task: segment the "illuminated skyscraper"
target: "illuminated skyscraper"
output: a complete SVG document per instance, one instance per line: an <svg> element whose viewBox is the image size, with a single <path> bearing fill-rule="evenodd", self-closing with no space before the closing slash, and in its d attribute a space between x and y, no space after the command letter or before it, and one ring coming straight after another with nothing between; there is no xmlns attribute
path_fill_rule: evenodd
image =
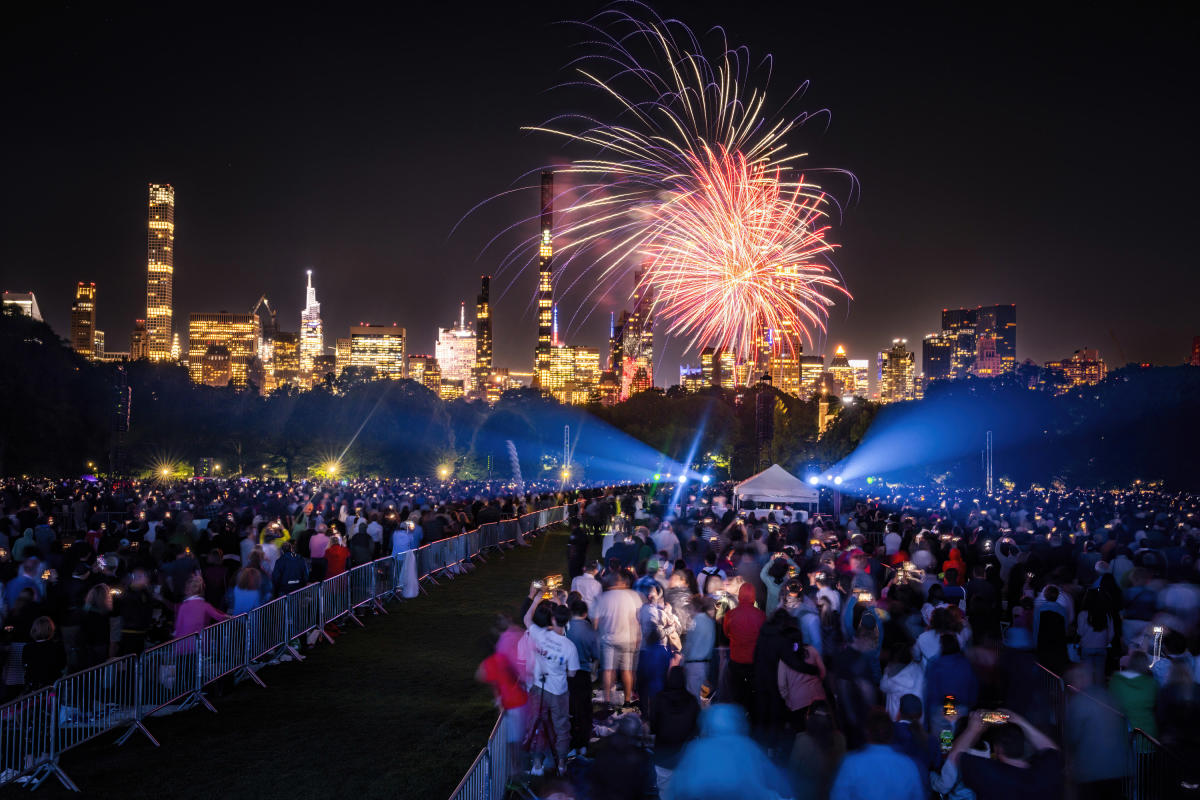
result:
<svg viewBox="0 0 1200 800"><path fill-rule="evenodd" d="M308 385L308 381L302 378L300 371L299 336L295 333L276 331L273 336L271 350L272 360L270 372L273 388L285 386Z"/></svg>
<svg viewBox="0 0 1200 800"><path fill-rule="evenodd" d="M583 404L588 402L592 393L598 391L600 374L600 354L598 349L590 347L557 345L551 348L551 366L548 383L544 384L542 388L564 404Z"/></svg>
<svg viewBox="0 0 1200 800"><path fill-rule="evenodd" d="M104 349L96 350L96 312L95 299L96 289L94 283L79 281L77 285L71 311L70 340L72 348L78 353L89 359L93 359L102 354Z"/></svg>
<svg viewBox="0 0 1200 800"><path fill-rule="evenodd" d="M976 350L975 331L977 318L975 309L958 308L960 309L942 309L942 335L952 343L950 378L959 379L966 377L973 369Z"/></svg>
<svg viewBox="0 0 1200 800"><path fill-rule="evenodd" d="M238 386L245 386L261 366L258 356L259 352L260 332L258 319L254 314L218 313L193 313L189 315L188 340L188 371L193 382L219 385L204 379L206 358L211 362L210 369L217 375L223 374L227 363L229 374L224 383L231 381Z"/></svg>
<svg viewBox="0 0 1200 800"><path fill-rule="evenodd" d="M324 353L323 329L319 303L317 300L315 288L312 284L312 270L306 270L307 281L306 294L306 304L301 314L299 335L300 339L300 371L302 375L309 375L312 371L314 358Z"/></svg>
<svg viewBox="0 0 1200 800"><path fill-rule="evenodd" d="M474 373L477 356L477 341L475 332L465 324L465 303L460 308L460 319L457 326L438 329L438 338L435 344L435 354L441 370L442 382L452 381L461 383L464 393L474 387Z"/></svg>
<svg viewBox="0 0 1200 800"><path fill-rule="evenodd" d="M773 329L770 333L770 353L769 370L773 387L792 396L799 396L803 393L801 375L800 362L803 352L802 344L798 333L789 326L778 329Z"/></svg>
<svg viewBox="0 0 1200 800"><path fill-rule="evenodd" d="M17 292L5 291L3 295L2 304L7 307L13 307L20 314L31 318L36 321L44 321L39 308L34 292Z"/></svg>
<svg viewBox="0 0 1200 800"><path fill-rule="evenodd" d="M350 330L350 366L366 369L373 368L376 379L387 379L398 380L405 377L406 351L406 330L394 324L390 326L382 325L366 325L352 326Z"/></svg>
<svg viewBox="0 0 1200 800"><path fill-rule="evenodd" d="M1016 371L1016 342L1017 334L1016 311L1014 303L1005 305L983 306L976 309L976 337L987 335L994 338L996 354L1000 360L1000 372L1009 373Z"/></svg>
<svg viewBox="0 0 1200 800"><path fill-rule="evenodd" d="M1191 355L1188 363L1191 366L1200 367L1200 336L1194 336L1192 344Z"/></svg>
<svg viewBox="0 0 1200 800"><path fill-rule="evenodd" d="M147 302L146 323L148 346L148 357L153 361L171 360L174 333L173 320L174 218L175 196L173 187L169 184L149 184L149 206L147 240ZM193 380L200 380L197 372Z"/></svg>
<svg viewBox="0 0 1200 800"><path fill-rule="evenodd" d="M855 388L854 393L856 396L865 397L869 395L869 382L870 364L869 359L849 359L848 362L854 375Z"/></svg>
<svg viewBox="0 0 1200 800"><path fill-rule="evenodd" d="M802 397L808 397L820 391L822 383L822 377L825 372L824 355L801 355L798 360L799 380L799 388L796 394Z"/></svg>
<svg viewBox="0 0 1200 800"><path fill-rule="evenodd" d="M139 319L135 319L134 326L131 334L130 343L130 360L135 360L146 359L149 357L148 348L148 337L145 320Z"/></svg>
<svg viewBox="0 0 1200 800"><path fill-rule="evenodd" d="M708 346L701 351L701 380L704 386L727 389L731 390L735 388L735 359L732 351L716 350Z"/></svg>
<svg viewBox="0 0 1200 800"><path fill-rule="evenodd" d="M351 338L337 338L335 341L335 367L336 375L340 377L343 370L347 367L351 365Z"/></svg>
<svg viewBox="0 0 1200 800"><path fill-rule="evenodd" d="M553 346L553 307L552 262L553 253L552 240L553 210L554 193L552 172L546 171L541 174L541 199L539 247L538 251L539 275L537 296L538 338L535 353L534 378L535 386L544 387L549 378L551 350Z"/></svg>
<svg viewBox="0 0 1200 800"><path fill-rule="evenodd" d="M864 393L856 385L856 375L847 357L843 346L838 345L829 366L829 371L835 385L835 393L845 396Z"/></svg>
<svg viewBox="0 0 1200 800"><path fill-rule="evenodd" d="M956 339L946 332L928 334L924 338L922 344L922 371L927 382L950 379L953 375Z"/></svg>
<svg viewBox="0 0 1200 800"><path fill-rule="evenodd" d="M441 371L437 360L433 355L425 354L409 354L408 359L408 378L422 385L436 393L440 393L441 379Z"/></svg>
<svg viewBox="0 0 1200 800"><path fill-rule="evenodd" d="M493 365L492 344L492 330L490 312L490 276L484 274L481 278L481 291L477 298L476 313L474 388L476 393L486 393L489 387Z"/></svg>
<svg viewBox="0 0 1200 800"><path fill-rule="evenodd" d="M642 285L644 270L637 270L634 277L633 310L622 312L619 322L612 329L610 340L610 368L618 377L621 383L620 399L626 399L632 394L652 388L654 384L653 363L653 294Z"/></svg>
<svg viewBox="0 0 1200 800"><path fill-rule="evenodd" d="M996 377L1004 372L1004 366L1003 361L998 351L996 337L989 334L976 335L976 354L973 372L976 376L985 378Z"/></svg>
<svg viewBox="0 0 1200 800"><path fill-rule="evenodd" d="M878 371L879 400L884 403L899 402L915 398L915 353L907 349L907 339L894 339L891 348L878 354Z"/></svg>

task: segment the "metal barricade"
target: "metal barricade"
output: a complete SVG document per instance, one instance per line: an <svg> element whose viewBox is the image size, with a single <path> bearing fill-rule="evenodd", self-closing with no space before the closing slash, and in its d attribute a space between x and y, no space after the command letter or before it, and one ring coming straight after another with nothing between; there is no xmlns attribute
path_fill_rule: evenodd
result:
<svg viewBox="0 0 1200 800"><path fill-rule="evenodd" d="M60 678L54 685L58 708L57 721L58 732L56 752L63 752L119 727L137 724L137 656L129 655Z"/></svg>
<svg viewBox="0 0 1200 800"><path fill-rule="evenodd" d="M273 660L279 651L290 651L294 657L299 654L292 648L288 628L288 602L286 596L271 601L254 609L247 614L246 663L246 671L253 676L249 666L254 662Z"/></svg>
<svg viewBox="0 0 1200 800"><path fill-rule="evenodd" d="M315 630L319 631L332 644L332 639L324 630L323 606L324 600L323 584L310 584L286 595L288 626L287 631L290 642ZM347 572L328 580L347 579Z"/></svg>
<svg viewBox="0 0 1200 800"><path fill-rule="evenodd" d="M77 787L58 766L57 733L57 695L54 687L46 687L0 706L0 787L20 781L30 788L37 788L47 777L54 775L68 790L79 791Z"/></svg>
<svg viewBox="0 0 1200 800"><path fill-rule="evenodd" d="M352 610L369 606L380 613L386 613L381 603L377 600L375 588L377 567L375 561L353 568L350 572L350 602Z"/></svg>
<svg viewBox="0 0 1200 800"><path fill-rule="evenodd" d="M489 765L488 750L485 748L479 753L466 774L450 796L450 800L485 800L489 798L491 783Z"/></svg>
<svg viewBox="0 0 1200 800"><path fill-rule="evenodd" d="M478 528L465 534L465 548L464 559L470 559L478 557L482 560L487 560L483 558L483 534L482 530Z"/></svg>
<svg viewBox="0 0 1200 800"><path fill-rule="evenodd" d="M322 635L332 644L332 638L324 630L324 626L337 621L343 617L348 616L361 626L361 622L352 612L350 586L351 572L344 572L325 580L320 586L320 592L321 610L320 619Z"/></svg>
<svg viewBox="0 0 1200 800"><path fill-rule="evenodd" d="M397 566L397 558L393 556L385 556L374 561L372 565L375 571L374 580L374 587L375 597L381 610L385 610L383 604L388 598L399 599L395 577L398 573Z"/></svg>
<svg viewBox="0 0 1200 800"><path fill-rule="evenodd" d="M489 795L490 800L501 800L505 797L508 780L520 771L520 745L521 731L517 731L519 716L502 712L487 741L487 750L489 757L491 786Z"/></svg>
<svg viewBox="0 0 1200 800"><path fill-rule="evenodd" d="M201 690L198 650L199 633L166 642L145 650L137 660L135 673L136 689L135 714L126 732L117 740L123 744L135 731L141 730L156 747L158 742L144 725L144 720L165 707L178 704L180 711L201 702L211 710L215 710L202 695Z"/></svg>
<svg viewBox="0 0 1200 800"><path fill-rule="evenodd" d="M248 628L248 615L243 614L222 621L202 630L200 634L201 684L206 685L225 676L242 671L247 665L246 649Z"/></svg>
<svg viewBox="0 0 1200 800"><path fill-rule="evenodd" d="M1066 711L1066 695L1065 684L1062 678L1039 664L1038 669L1038 691L1043 702L1040 704L1045 710L1048 718L1033 720L1036 724L1040 723L1055 733L1056 741L1062 743Z"/></svg>

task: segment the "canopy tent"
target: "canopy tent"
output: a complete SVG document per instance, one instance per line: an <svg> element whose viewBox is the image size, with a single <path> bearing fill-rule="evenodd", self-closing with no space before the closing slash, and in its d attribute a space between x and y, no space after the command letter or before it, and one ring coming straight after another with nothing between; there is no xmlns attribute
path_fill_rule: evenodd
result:
<svg viewBox="0 0 1200 800"><path fill-rule="evenodd" d="M739 505L747 501L752 501L756 504L769 503L788 504L799 503L814 504L818 502L818 490L788 472L778 464L774 465L738 484L734 488L734 494Z"/></svg>

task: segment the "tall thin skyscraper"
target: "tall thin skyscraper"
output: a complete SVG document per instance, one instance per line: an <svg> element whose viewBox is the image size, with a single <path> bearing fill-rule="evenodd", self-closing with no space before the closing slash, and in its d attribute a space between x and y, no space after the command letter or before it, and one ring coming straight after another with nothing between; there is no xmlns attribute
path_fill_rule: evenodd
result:
<svg viewBox="0 0 1200 800"><path fill-rule="evenodd" d="M148 358L153 361L171 360L174 334L173 321L173 279L174 259L173 255L175 192L171 184L149 184L149 206L147 240L147 303L146 322Z"/></svg>
<svg viewBox="0 0 1200 800"><path fill-rule="evenodd" d="M90 360L102 354L96 349L96 332L95 283L79 281L77 285L71 311L70 338L72 349Z"/></svg>
<svg viewBox="0 0 1200 800"><path fill-rule="evenodd" d="M991 306L982 306L976 309L976 338L987 335L994 337L996 354L1000 361L1000 370L1005 373L1014 372L1016 367L1016 342L1017 334L1016 311L1014 303Z"/></svg>
<svg viewBox="0 0 1200 800"><path fill-rule="evenodd" d="M476 348L474 373L475 391L481 393L487 390L492 370L492 331L490 313L490 276L484 274L481 278L481 293L477 296L476 319Z"/></svg>
<svg viewBox="0 0 1200 800"><path fill-rule="evenodd" d="M553 340L552 237L554 189L553 184L553 171L544 171L541 176L541 225L538 254L539 262L539 276L537 298L538 324L538 338L535 353L534 383L539 387L547 385L550 377L551 351Z"/></svg>
<svg viewBox="0 0 1200 800"><path fill-rule="evenodd" d="M320 311L320 305L317 300L315 288L312 284L312 270L306 270L307 281L306 294L306 304L301 314L300 331L300 376L310 375L314 364L314 359L324 353L323 329Z"/></svg>

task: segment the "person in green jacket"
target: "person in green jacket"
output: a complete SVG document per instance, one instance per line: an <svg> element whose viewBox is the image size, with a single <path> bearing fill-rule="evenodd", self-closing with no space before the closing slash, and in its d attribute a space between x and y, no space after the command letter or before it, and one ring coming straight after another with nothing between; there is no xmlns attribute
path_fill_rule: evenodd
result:
<svg viewBox="0 0 1200 800"><path fill-rule="evenodd" d="M1150 658L1144 651L1136 650L1129 655L1126 668L1112 675L1109 684L1109 692L1128 721L1131 728L1139 729L1149 736L1154 738L1158 735L1155 709L1158 686L1150 671Z"/></svg>

